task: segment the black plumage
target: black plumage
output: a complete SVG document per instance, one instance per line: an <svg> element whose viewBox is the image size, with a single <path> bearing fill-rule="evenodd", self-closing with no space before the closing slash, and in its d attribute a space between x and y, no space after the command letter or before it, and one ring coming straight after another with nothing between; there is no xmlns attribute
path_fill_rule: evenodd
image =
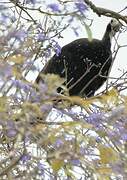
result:
<svg viewBox="0 0 127 180"><path fill-rule="evenodd" d="M112 62L111 41L111 39L119 29L120 29L121 25L117 20L113 19L112 19L109 24L108 24L104 35L102 39L103 40L94 39L90 41L86 38L78 39L68 44L63 47L60 54L58 55L55 54L49 61L44 68L41 73L47 74L48 73L58 74L60 77L65 78L65 83L63 83L67 86L70 95L77 95L83 97L88 97L93 96L96 90L99 89L106 80L108 76ZM39 75L36 80L38 84L41 80L41 76ZM61 90L60 86L57 90L59 93Z"/></svg>

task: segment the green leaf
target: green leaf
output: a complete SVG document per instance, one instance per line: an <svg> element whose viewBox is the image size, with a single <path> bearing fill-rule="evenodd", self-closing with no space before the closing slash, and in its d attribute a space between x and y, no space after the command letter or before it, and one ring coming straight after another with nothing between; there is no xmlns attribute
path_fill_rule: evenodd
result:
<svg viewBox="0 0 127 180"><path fill-rule="evenodd" d="M100 145L98 149L99 149L100 153L100 159L101 163L106 164L117 161L118 159L118 154L114 151L115 150L110 147L105 147L104 145Z"/></svg>
<svg viewBox="0 0 127 180"><path fill-rule="evenodd" d="M51 165L53 170L57 172L58 171L64 166L64 161L59 159L54 159L53 161L52 159Z"/></svg>
<svg viewBox="0 0 127 180"><path fill-rule="evenodd" d="M92 32L89 26L84 22L85 27L88 38L88 39L91 43L92 39Z"/></svg>
<svg viewBox="0 0 127 180"><path fill-rule="evenodd" d="M0 111L1 113L6 112L7 106L6 108L7 104L7 97L3 96L5 97L0 97Z"/></svg>
<svg viewBox="0 0 127 180"><path fill-rule="evenodd" d="M25 56L21 55L22 54L18 54L16 55L10 56L9 55L8 60L17 64L21 64L24 63L25 59Z"/></svg>

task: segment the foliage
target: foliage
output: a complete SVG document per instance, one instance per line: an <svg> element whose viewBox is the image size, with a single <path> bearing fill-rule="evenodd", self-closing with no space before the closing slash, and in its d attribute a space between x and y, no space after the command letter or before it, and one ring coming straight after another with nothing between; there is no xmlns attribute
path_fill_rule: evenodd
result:
<svg viewBox="0 0 127 180"><path fill-rule="evenodd" d="M126 72L112 83L107 85L107 90L94 97L88 99L84 99L79 97L70 97L66 89L66 95L60 95L56 93L56 88L62 85L63 79L55 75L42 75L46 82L39 85L33 82L40 69L40 65L44 65L54 52L59 53L61 48L58 42L62 37L62 33L69 28L78 36L81 27L74 22L78 22L84 25L91 41L92 34L88 25L86 15L88 8L84 1L55 1L52 3L40 0L21 0L17 1L11 0L5 3L1 0L0 5L0 91L0 151L1 155L0 162L0 179L48 179L102 179L125 179L127 175L127 106L127 96L122 93L126 88ZM115 46L117 46L114 51L115 57L120 47L116 42Z"/></svg>

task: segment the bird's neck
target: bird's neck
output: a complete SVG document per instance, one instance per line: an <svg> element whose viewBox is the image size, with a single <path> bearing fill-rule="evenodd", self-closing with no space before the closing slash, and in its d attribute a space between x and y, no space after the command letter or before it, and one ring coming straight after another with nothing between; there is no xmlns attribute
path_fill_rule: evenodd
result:
<svg viewBox="0 0 127 180"><path fill-rule="evenodd" d="M103 37L102 40L102 41L108 45L112 46L111 45L111 42L113 37L110 25L108 25L105 32Z"/></svg>
<svg viewBox="0 0 127 180"><path fill-rule="evenodd" d="M112 37L108 36L110 37L106 37L104 36L102 40L104 44L108 45L106 46L111 46L111 43Z"/></svg>

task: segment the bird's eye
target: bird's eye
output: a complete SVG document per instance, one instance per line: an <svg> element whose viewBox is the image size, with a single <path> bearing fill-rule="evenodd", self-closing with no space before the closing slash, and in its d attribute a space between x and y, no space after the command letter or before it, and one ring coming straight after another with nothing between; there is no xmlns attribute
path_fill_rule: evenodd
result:
<svg viewBox="0 0 127 180"><path fill-rule="evenodd" d="M110 21L113 22L113 19Z"/></svg>

